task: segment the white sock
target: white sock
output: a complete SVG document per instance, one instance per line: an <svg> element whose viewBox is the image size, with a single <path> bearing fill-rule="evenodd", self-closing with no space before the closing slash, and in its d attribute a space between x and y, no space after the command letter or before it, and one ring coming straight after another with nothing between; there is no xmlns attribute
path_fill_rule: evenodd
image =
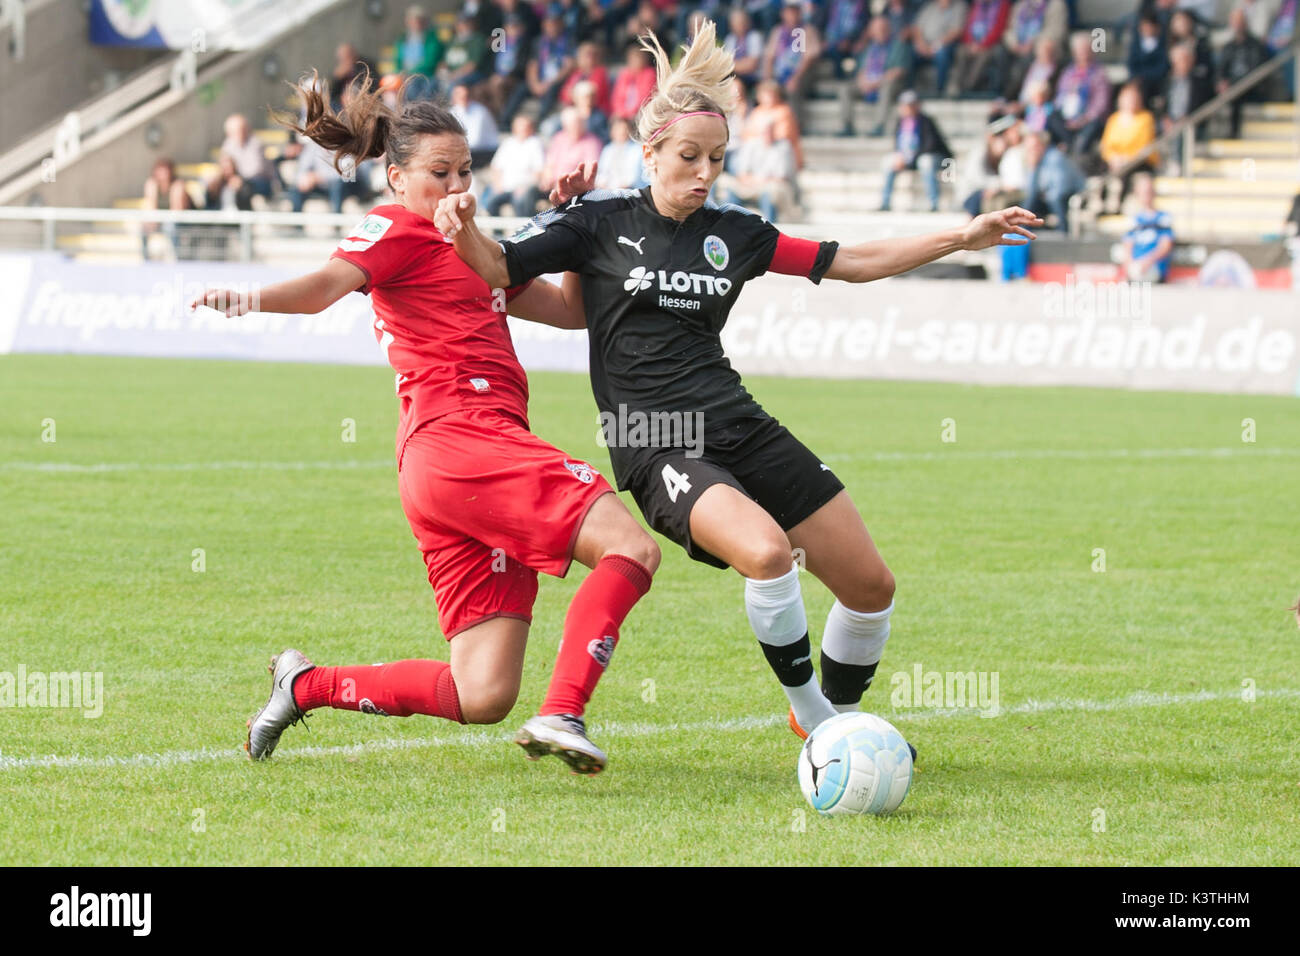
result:
<svg viewBox="0 0 1300 956"><path fill-rule="evenodd" d="M829 612L821 646L823 679L828 697L860 696L871 677L862 677L864 667L879 664L890 632L890 616L894 608L893 601L884 610L873 612L860 612L849 609L836 600ZM860 702L843 700L832 705L837 712L857 711Z"/></svg>
<svg viewBox="0 0 1300 956"><path fill-rule="evenodd" d="M807 732L837 713L820 689L812 663L806 618L798 577L799 569L793 566L791 571L778 578L766 580L746 579L745 592L746 611L755 634L789 701L799 725Z"/></svg>

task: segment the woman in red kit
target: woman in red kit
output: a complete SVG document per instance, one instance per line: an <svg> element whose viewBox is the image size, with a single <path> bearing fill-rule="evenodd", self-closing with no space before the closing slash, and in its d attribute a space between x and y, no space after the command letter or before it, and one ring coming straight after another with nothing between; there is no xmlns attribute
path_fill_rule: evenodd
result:
<svg viewBox="0 0 1300 956"><path fill-rule="evenodd" d="M540 280L494 291L464 263L431 221L439 200L470 188L470 149L461 123L444 107L430 102L407 103L396 113L360 85L339 115L311 85L299 89L308 109L300 131L328 150L360 160L384 155L396 203L376 207L345 237L322 270L263 289L257 301L223 290L210 290L195 302L237 315L250 310L315 314L355 289L372 297L375 335L396 375L400 414L396 448L401 502L426 563L443 633L451 643L450 661L408 660L377 666L316 667L295 649L272 658L273 689L267 705L250 721L246 749L253 759L270 756L283 731L313 709L325 706L391 716L427 714L470 724L503 721L517 697L539 571L563 577L574 558L592 569L570 604L551 684L539 714L526 722L516 740L532 758L554 753L579 774L603 770L606 755L586 737L583 711L617 643L621 622L648 589L660 557L657 546L594 468L535 437L528 429L526 376L513 350L502 299L514 315L554 325L568 325L582 310L575 283L562 289Z"/></svg>

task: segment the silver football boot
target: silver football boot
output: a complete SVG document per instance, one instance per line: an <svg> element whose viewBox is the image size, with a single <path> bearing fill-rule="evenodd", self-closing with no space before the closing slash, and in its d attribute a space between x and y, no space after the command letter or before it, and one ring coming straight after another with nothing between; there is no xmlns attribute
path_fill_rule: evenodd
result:
<svg viewBox="0 0 1300 956"><path fill-rule="evenodd" d="M574 774L593 775L599 773L605 768L607 755L587 738L584 720L579 716L564 714L563 715L537 716L530 718L516 736L515 742L524 749L530 760L536 760L543 756L554 755L564 761Z"/></svg>
<svg viewBox="0 0 1300 956"><path fill-rule="evenodd" d="M256 760L265 759L271 755L285 729L301 721L305 723L306 715L297 705L292 692L293 682L296 677L315 666L302 653L294 649L288 649L271 658L269 670L273 679L271 695L266 705L247 723L248 731L245 748L250 759Z"/></svg>

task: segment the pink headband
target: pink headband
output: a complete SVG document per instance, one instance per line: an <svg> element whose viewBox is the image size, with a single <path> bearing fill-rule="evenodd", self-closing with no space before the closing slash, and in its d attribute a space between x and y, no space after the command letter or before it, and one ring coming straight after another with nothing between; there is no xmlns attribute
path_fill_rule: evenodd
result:
<svg viewBox="0 0 1300 956"><path fill-rule="evenodd" d="M655 140L668 128L680 120L691 116L704 115L709 115L716 116L725 120L727 118L719 113L708 111L697 111L693 112L684 113L660 127L650 138L647 142L651 143Z"/></svg>

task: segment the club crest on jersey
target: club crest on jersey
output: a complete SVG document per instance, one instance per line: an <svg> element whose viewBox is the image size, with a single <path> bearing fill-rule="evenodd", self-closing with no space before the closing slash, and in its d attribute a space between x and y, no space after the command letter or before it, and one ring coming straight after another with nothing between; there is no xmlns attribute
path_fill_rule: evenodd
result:
<svg viewBox="0 0 1300 956"><path fill-rule="evenodd" d="M591 466L584 462L576 462L564 461L565 467L573 473L578 479L584 483L589 484L593 482L595 473Z"/></svg>
<svg viewBox="0 0 1300 956"><path fill-rule="evenodd" d="M703 254L712 267L719 271L725 269L729 262L729 251L724 241L716 235L708 235L703 242Z"/></svg>
<svg viewBox="0 0 1300 956"><path fill-rule="evenodd" d="M612 636L607 635L599 639L594 639L589 642L587 651L602 668L608 668L616 642Z"/></svg>

